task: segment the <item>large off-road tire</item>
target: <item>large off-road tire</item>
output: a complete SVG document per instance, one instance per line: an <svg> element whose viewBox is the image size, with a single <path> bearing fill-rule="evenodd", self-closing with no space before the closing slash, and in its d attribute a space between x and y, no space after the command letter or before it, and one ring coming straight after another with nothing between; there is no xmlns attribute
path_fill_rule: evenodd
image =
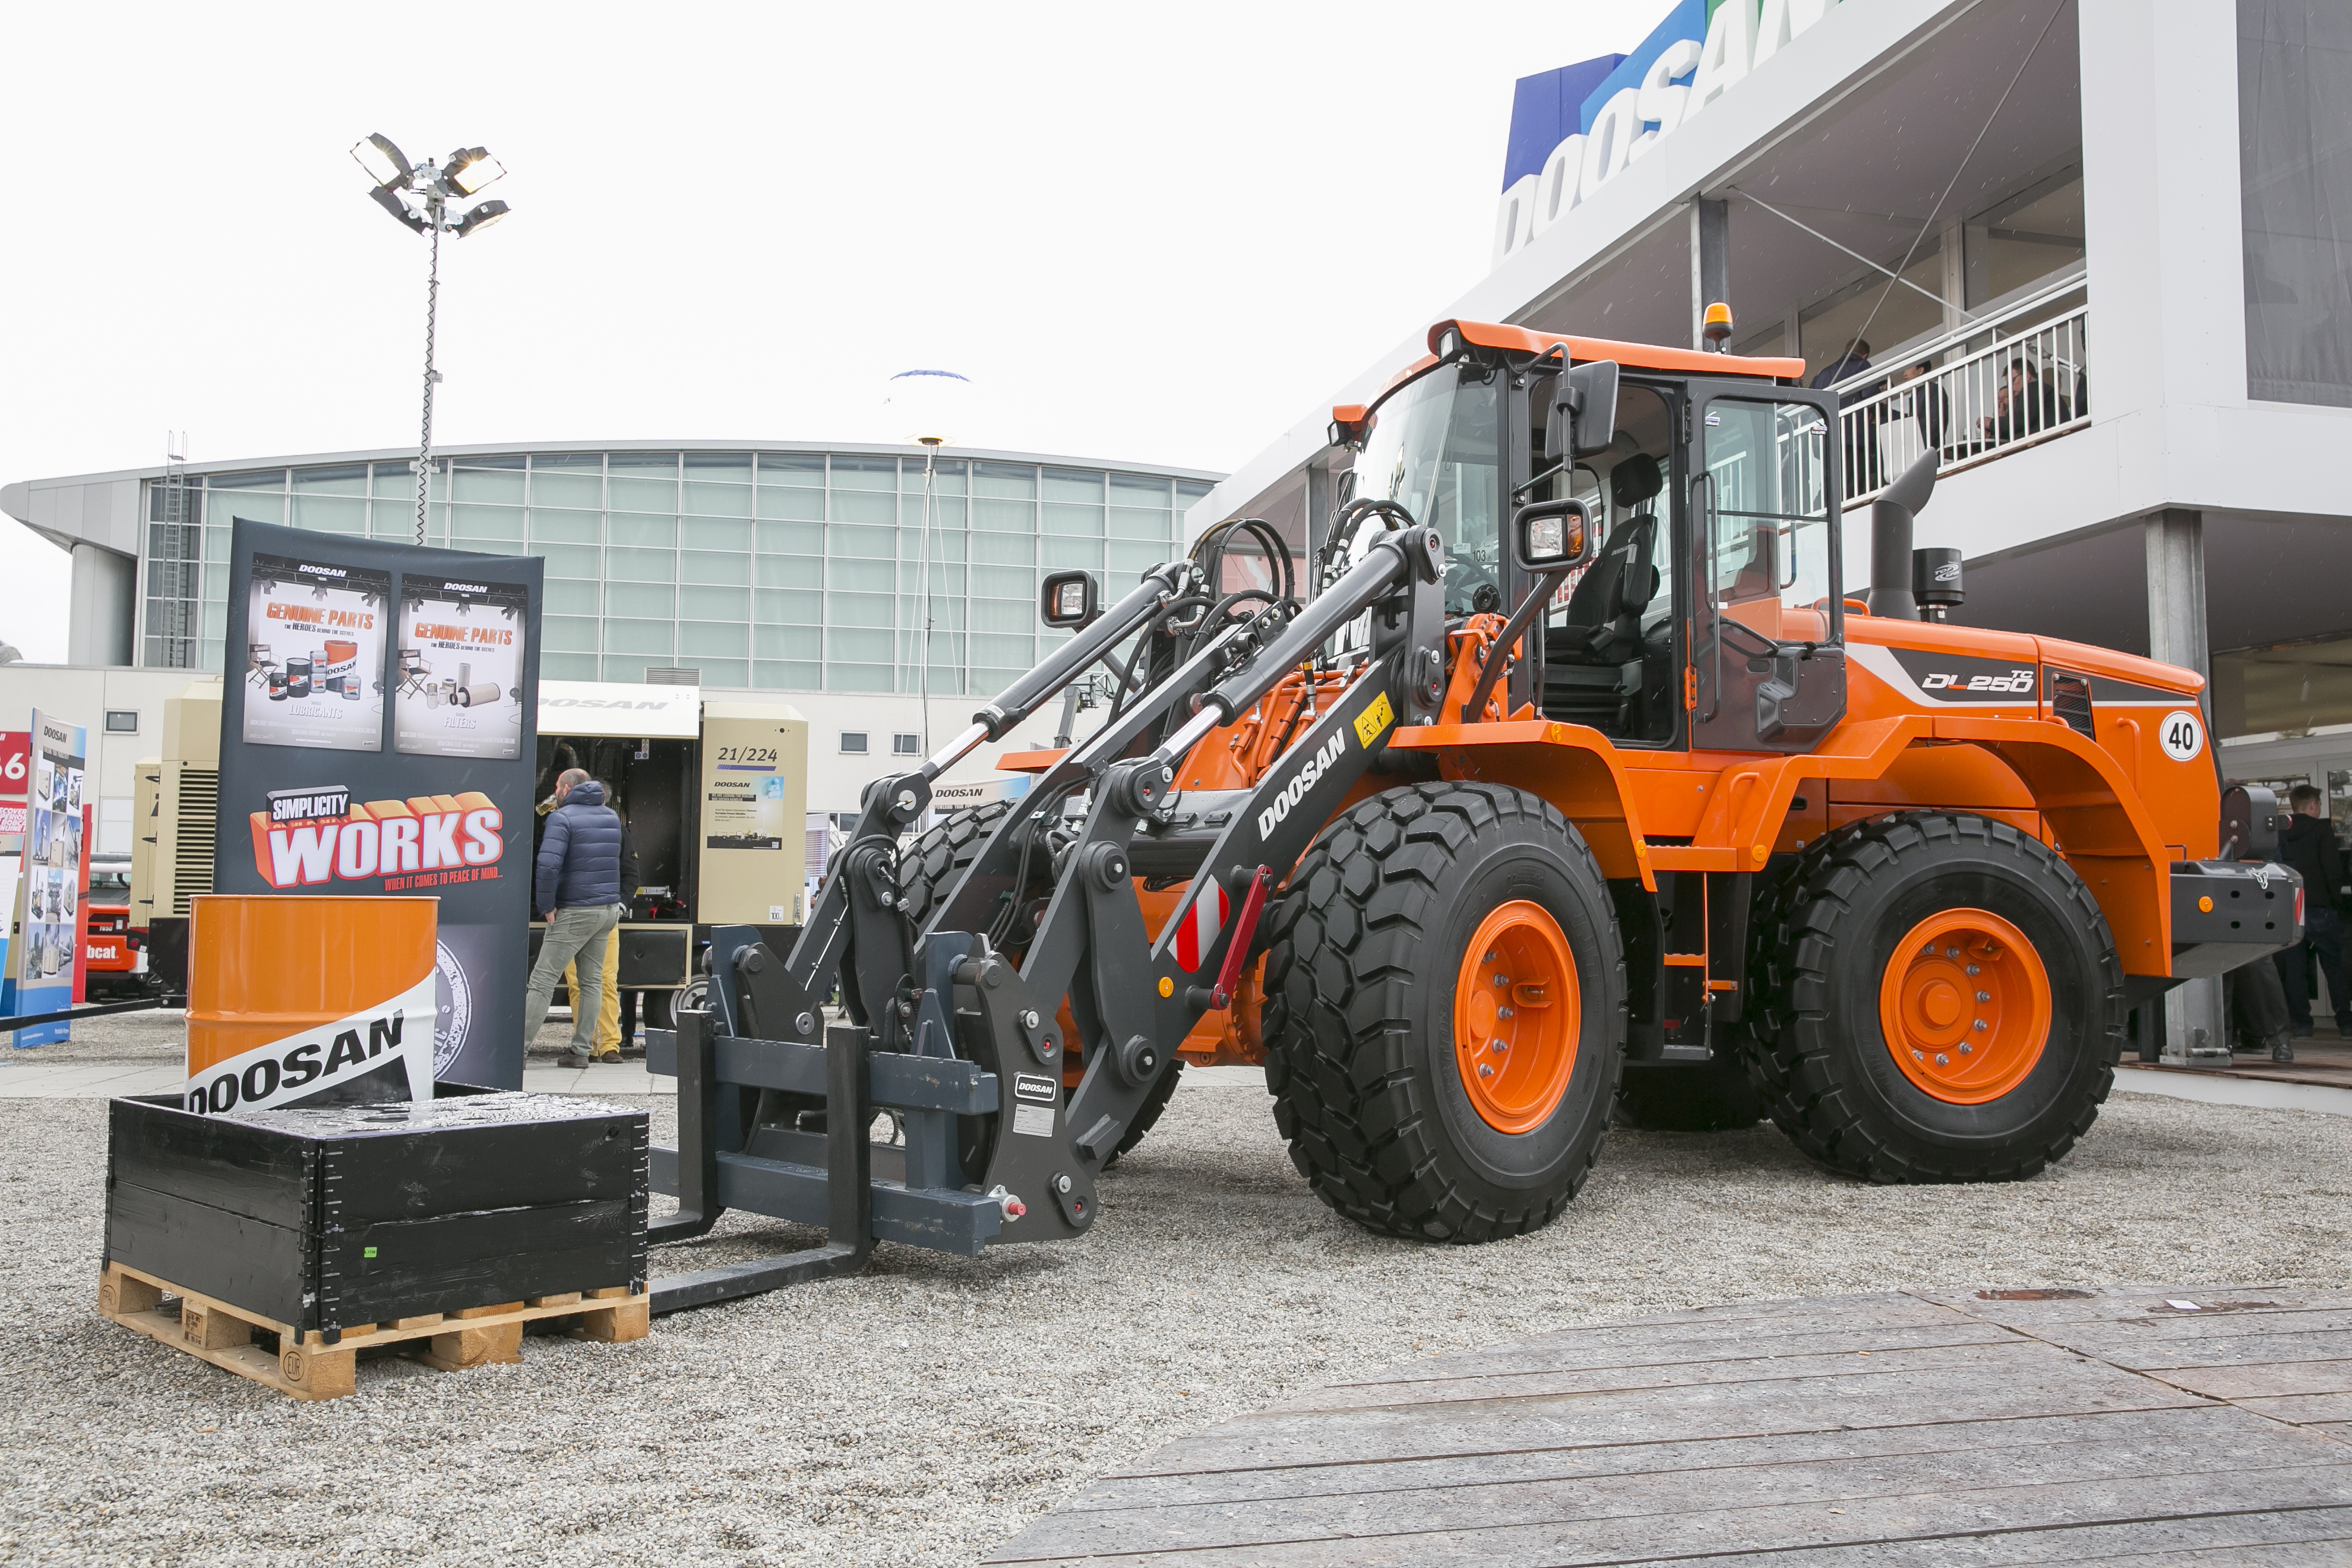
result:
<svg viewBox="0 0 2352 1568"><path fill-rule="evenodd" d="M2048 846L2006 824L1968 815L1917 813L1863 823L1827 837L1800 862L1769 932L1759 933L1759 1022L1746 1041L1751 1072L1773 1120L1803 1152L1827 1167L1882 1184L2024 1179L2065 1155L2097 1117L2124 1042L2124 976L2108 924L2086 886Z"/></svg>
<svg viewBox="0 0 2352 1568"><path fill-rule="evenodd" d="M969 865L988 835L1016 803L998 801L957 810L919 836L900 853L900 888L910 917L919 926L929 916L934 897L945 889L954 874ZM1181 1076L1182 1062L1172 1060L1149 1093L1104 1163L1106 1170L1141 1142L1166 1109Z"/></svg>
<svg viewBox="0 0 2352 1568"><path fill-rule="evenodd" d="M1410 1237L1479 1243L1538 1229L1557 1216L1591 1173L1623 1064L1626 1019L1623 948L1601 868L1574 826L1538 796L1491 784L1426 783L1388 790L1353 806L1326 828L1298 864L1270 917L1262 1025L1277 1124L1297 1169L1330 1206L1370 1228Z"/></svg>
<svg viewBox="0 0 2352 1568"><path fill-rule="evenodd" d="M1708 1131L1747 1129L1765 1118L1766 1111L1738 1048L1726 1044L1707 1062L1688 1064L1628 1063L1617 1096L1616 1117L1623 1124L1648 1131Z"/></svg>
<svg viewBox="0 0 2352 1568"><path fill-rule="evenodd" d="M898 866L900 892L907 901L908 914L919 927L929 916L934 897L944 890L953 873L968 865L989 833L1012 808L1012 801L994 801L957 810L920 834L900 851Z"/></svg>

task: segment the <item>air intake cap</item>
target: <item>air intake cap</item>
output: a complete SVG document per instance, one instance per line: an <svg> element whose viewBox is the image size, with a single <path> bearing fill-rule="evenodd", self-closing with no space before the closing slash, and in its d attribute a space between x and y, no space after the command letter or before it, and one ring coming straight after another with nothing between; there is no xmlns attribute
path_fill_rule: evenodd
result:
<svg viewBox="0 0 2352 1568"><path fill-rule="evenodd" d="M1923 616L1941 620L1948 611L1963 604L1962 552L1956 548L1923 547L1913 551L1912 590Z"/></svg>

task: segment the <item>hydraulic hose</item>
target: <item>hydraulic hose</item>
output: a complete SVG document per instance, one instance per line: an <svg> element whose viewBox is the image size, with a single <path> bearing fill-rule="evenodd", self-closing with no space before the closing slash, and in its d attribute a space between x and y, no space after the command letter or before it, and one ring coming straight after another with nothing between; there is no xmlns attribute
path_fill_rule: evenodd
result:
<svg viewBox="0 0 2352 1568"><path fill-rule="evenodd" d="M1169 760L1187 753L1201 739L1256 701L1350 620L1388 594L1413 570L1403 546L1391 534L1376 541L1362 561L1305 608L1278 637L1242 668L1201 696L1199 710L1159 748L1159 755Z"/></svg>
<svg viewBox="0 0 2352 1568"><path fill-rule="evenodd" d="M986 740L994 741L1028 717L1034 710L1111 648L1154 616L1166 598L1179 591L1185 568L1183 563L1168 563L1146 574L1139 585L972 715L975 724L987 730Z"/></svg>

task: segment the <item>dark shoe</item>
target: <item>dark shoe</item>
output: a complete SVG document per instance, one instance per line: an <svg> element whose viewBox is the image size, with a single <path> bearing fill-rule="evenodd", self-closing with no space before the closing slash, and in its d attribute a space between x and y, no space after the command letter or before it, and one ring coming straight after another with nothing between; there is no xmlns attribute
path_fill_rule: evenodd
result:
<svg viewBox="0 0 2352 1568"><path fill-rule="evenodd" d="M575 1046L563 1052L559 1060L562 1065L583 1067L588 1065L593 1058L591 1053Z"/></svg>
<svg viewBox="0 0 2352 1568"><path fill-rule="evenodd" d="M2299 1039L2311 1038L2315 1037L2315 1026L2306 1024L2296 1026L2293 1031L2294 1037Z"/></svg>
<svg viewBox="0 0 2352 1568"><path fill-rule="evenodd" d="M2283 1037L2273 1042L2270 1058L2275 1063L2292 1063L2295 1058L2294 1048L2286 1039Z"/></svg>
<svg viewBox="0 0 2352 1568"><path fill-rule="evenodd" d="M593 1059L596 1064L618 1064L622 1058L618 1049L597 1054Z"/></svg>

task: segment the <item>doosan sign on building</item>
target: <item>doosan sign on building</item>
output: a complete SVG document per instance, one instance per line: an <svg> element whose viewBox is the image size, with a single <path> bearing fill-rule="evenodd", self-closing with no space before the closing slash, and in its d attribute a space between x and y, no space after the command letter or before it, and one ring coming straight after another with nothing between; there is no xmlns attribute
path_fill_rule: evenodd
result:
<svg viewBox="0 0 2352 1568"><path fill-rule="evenodd" d="M1603 56L1517 81L1503 195L1498 205L1494 258L1497 263L1557 222L1820 20L1834 0L1682 0L1632 54Z"/></svg>

